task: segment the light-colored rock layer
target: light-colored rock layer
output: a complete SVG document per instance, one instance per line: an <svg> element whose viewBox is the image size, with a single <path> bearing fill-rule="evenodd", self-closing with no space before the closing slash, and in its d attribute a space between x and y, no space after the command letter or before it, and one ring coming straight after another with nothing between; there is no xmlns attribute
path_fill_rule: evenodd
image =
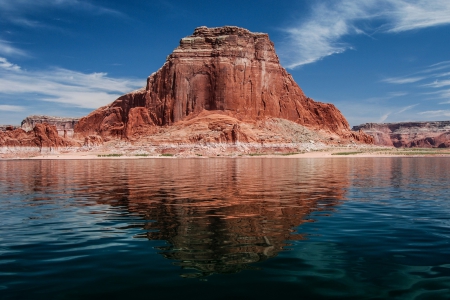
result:
<svg viewBox="0 0 450 300"><path fill-rule="evenodd" d="M57 117L41 115L31 115L24 119L21 123L21 128L26 131L32 131L36 124L41 124L46 123L50 125L54 125L56 128L59 136L68 138L73 137L75 124L78 122L79 118L71 118Z"/></svg>
<svg viewBox="0 0 450 300"><path fill-rule="evenodd" d="M362 130L374 138L374 143L378 145L401 147L444 148L450 147L450 121L431 121L429 122L413 122L391 123L368 123L353 127L353 130Z"/></svg>

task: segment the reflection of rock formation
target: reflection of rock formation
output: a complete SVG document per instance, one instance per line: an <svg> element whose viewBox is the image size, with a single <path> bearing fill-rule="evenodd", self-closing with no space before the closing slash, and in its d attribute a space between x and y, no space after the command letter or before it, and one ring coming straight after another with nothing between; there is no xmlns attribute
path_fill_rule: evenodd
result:
<svg viewBox="0 0 450 300"><path fill-rule="evenodd" d="M182 276L202 276L215 273L237 272L248 267L248 264L258 262L277 255L290 240L304 239L303 235L296 233L295 227L309 221L308 216L311 212L319 210L331 210L343 197L346 175L337 181L328 180L328 173L320 172L320 181L315 175L303 172L303 168L312 161L302 160L260 160L256 159L242 160L193 160L155 161L146 161L151 164L142 169L133 164L132 169L126 167L128 178L121 177L110 180L119 184L107 194L99 193L96 197L100 203L127 207L130 212L137 214L150 222L138 226L145 231L135 237L168 241L168 246L160 248L162 256L176 260L176 264L185 269L196 269L195 273L187 273ZM149 172L151 170L149 178L137 178L132 174ZM323 169L324 165L319 165L318 169Z"/></svg>
<svg viewBox="0 0 450 300"><path fill-rule="evenodd" d="M167 159L79 161L39 161L19 162L14 166L27 170L20 174L36 174L19 178L7 178L13 182L20 183L40 200L39 196L55 190L67 193L67 199L60 197L65 205L91 205L106 204L126 212L118 214L107 214L104 208L99 207L99 217L114 220L123 216L128 225L119 229L132 230L135 237L167 241L167 246L160 248L161 254L185 269L195 269L194 273L187 271L183 276L204 276L209 274L235 272L247 268L249 264L265 260L275 256L291 241L306 238L294 228L306 222L311 222L310 213L316 211L331 211L344 196L344 190L348 185L348 172L350 168L346 160L282 159ZM1 171L8 174L8 168ZM142 230L136 234L135 229Z"/></svg>

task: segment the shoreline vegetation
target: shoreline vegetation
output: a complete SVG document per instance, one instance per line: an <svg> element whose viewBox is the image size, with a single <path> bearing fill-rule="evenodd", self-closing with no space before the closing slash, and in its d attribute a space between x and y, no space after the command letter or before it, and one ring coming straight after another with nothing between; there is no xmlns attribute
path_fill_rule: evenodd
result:
<svg viewBox="0 0 450 300"><path fill-rule="evenodd" d="M196 145L192 145L188 150L174 146L167 148L158 148L156 153L155 149L141 149L122 147L105 149L104 147L93 148L74 151L74 149L49 149L24 152L16 151L4 152L0 154L0 160L7 160L18 159L22 160L51 159L122 159L187 158L250 158L255 157L278 158L311 158L368 157L450 157L450 149L446 148L399 148L352 144L345 146L316 145L314 147L299 149L278 147L254 149L244 149L247 151L235 151L239 149L230 149L223 146L216 151L212 151L208 148L203 148L199 150Z"/></svg>

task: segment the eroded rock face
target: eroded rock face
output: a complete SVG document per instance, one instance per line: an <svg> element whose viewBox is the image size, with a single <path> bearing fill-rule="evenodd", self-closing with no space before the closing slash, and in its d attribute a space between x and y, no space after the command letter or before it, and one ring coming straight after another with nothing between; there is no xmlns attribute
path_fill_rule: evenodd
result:
<svg viewBox="0 0 450 300"><path fill-rule="evenodd" d="M95 147L103 145L103 140L100 136L96 135L92 135L85 137L84 141L83 146L88 147Z"/></svg>
<svg viewBox="0 0 450 300"><path fill-rule="evenodd" d="M37 124L41 124L46 123L55 126L59 136L68 138L73 137L75 124L78 122L79 118L70 118L56 117L40 115L31 115L24 119L21 123L21 128L26 131L31 131Z"/></svg>
<svg viewBox="0 0 450 300"><path fill-rule="evenodd" d="M319 130L345 138L371 143L372 138L362 133L351 132L347 121L334 105L316 102L306 96L293 79L280 64L273 45L266 33L254 33L238 27L227 26L218 28L198 27L192 35L180 40L180 44L168 58L162 68L148 78L146 87L122 96L108 106L101 107L79 121L75 128L76 136L101 135L105 140L120 138L133 140L143 136L155 134L160 126L170 126L198 115L204 111L212 111L223 112L241 122L253 122L267 118L279 118L289 120L316 130ZM240 135L239 124L236 123L224 131L227 141L243 139Z"/></svg>
<svg viewBox="0 0 450 300"><path fill-rule="evenodd" d="M11 125L0 125L0 131L9 131L14 130L20 127L17 126Z"/></svg>
<svg viewBox="0 0 450 300"><path fill-rule="evenodd" d="M55 126L44 123L45 124L36 124L32 131L27 132L20 128L13 130L6 131L0 132L0 147L12 148L21 147L56 148L60 147L79 146L76 142L59 136L57 130Z"/></svg>
<svg viewBox="0 0 450 300"><path fill-rule="evenodd" d="M450 147L450 121L436 121L432 122L413 122L391 123L368 123L353 127L353 130L361 130L370 135L374 138L374 144L380 145L400 147L442 148L446 148Z"/></svg>

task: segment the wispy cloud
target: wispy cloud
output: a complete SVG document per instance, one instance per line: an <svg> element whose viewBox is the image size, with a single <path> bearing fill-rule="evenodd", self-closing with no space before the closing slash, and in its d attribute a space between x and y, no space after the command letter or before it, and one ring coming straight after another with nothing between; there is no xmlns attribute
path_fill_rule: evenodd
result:
<svg viewBox="0 0 450 300"><path fill-rule="evenodd" d="M64 11L74 13L82 13L97 16L110 16L123 18L128 16L117 10L102 6L93 4L88 1L82 0L41 0L37 1L33 0L16 0L12 1L6 0L0 0L0 19L5 22L19 26L36 29L60 29L52 25L45 23L42 18L38 21L36 16L44 15L52 10L56 13Z"/></svg>
<svg viewBox="0 0 450 300"><path fill-rule="evenodd" d="M26 52L11 45L11 43L7 41L0 39L0 55L11 56L28 56Z"/></svg>
<svg viewBox="0 0 450 300"><path fill-rule="evenodd" d="M46 101L66 104L68 106L94 109L107 104L111 102L121 95L141 87L145 85L145 81L126 78L114 78L110 77L105 73L92 73L88 74L60 68L55 68L43 71L27 71L3 58L0 58L0 95L15 95L15 98L30 98L30 94L37 101Z"/></svg>
<svg viewBox="0 0 450 300"><path fill-rule="evenodd" d="M388 118L391 113L392 112L388 112L381 116L377 122L378 123L382 123Z"/></svg>
<svg viewBox="0 0 450 300"><path fill-rule="evenodd" d="M288 39L281 51L282 58L287 64L287 68L294 68L306 64L315 62L327 56L343 52L353 47L342 40L345 36L363 34L371 34L375 32L394 33L417 29L450 24L450 0L361 0L357 1L351 0L326 0L319 2L315 2L310 15L300 23L285 29ZM359 25L364 22L364 27Z"/></svg>
<svg viewBox="0 0 450 300"><path fill-rule="evenodd" d="M426 111L418 113L421 115L424 115L428 117L450 117L450 110L435 110L433 111Z"/></svg>
<svg viewBox="0 0 450 300"><path fill-rule="evenodd" d="M390 21L388 32L399 32L436 26L450 24L450 2L446 0L389 0L392 10L386 13Z"/></svg>
<svg viewBox="0 0 450 300"><path fill-rule="evenodd" d="M408 93L407 92L397 91L393 91L395 92L390 92L383 96L373 97L368 98L363 100L363 102L368 103L378 103L383 102L396 98L402 97L408 95Z"/></svg>
<svg viewBox="0 0 450 300"><path fill-rule="evenodd" d="M21 106L9 105L0 105L0 111L16 112L20 112L25 110L25 108Z"/></svg>
<svg viewBox="0 0 450 300"><path fill-rule="evenodd" d="M56 10L55 14L61 11L88 14L95 16L110 16L124 18L128 18L125 14L119 11L102 6L93 4L87 1L81 0L17 0L12 1L6 0L0 0L0 22L11 24L22 27L37 29L45 29L62 30L60 28L45 22L44 19L36 20L36 16L47 14L51 10ZM27 52L14 46L9 42L0 37L0 55L9 57L24 56L29 56Z"/></svg>
<svg viewBox="0 0 450 300"><path fill-rule="evenodd" d="M6 59L2 57L0 57L0 68L8 70L19 71L20 69L21 68L17 65L11 63Z"/></svg>
<svg viewBox="0 0 450 300"><path fill-rule="evenodd" d="M402 97L408 95L408 93L406 92L391 92L387 95L390 95L388 96L392 98L397 97Z"/></svg>
<svg viewBox="0 0 450 300"><path fill-rule="evenodd" d="M414 83L422 80L426 78L426 77L395 77L393 78L388 78L381 80L384 82L390 83L393 84L401 84Z"/></svg>
<svg viewBox="0 0 450 300"><path fill-rule="evenodd" d="M426 67L411 74L405 76L386 78L380 81L391 84L405 84L403 85L414 84L409 86L417 94L425 95L428 96L423 100L431 100L442 99L446 100L437 104L450 104L450 61L443 61ZM414 83L421 81L421 84L416 84ZM439 80L435 79L439 77Z"/></svg>
<svg viewBox="0 0 450 300"><path fill-rule="evenodd" d="M422 86L429 87L439 88L441 87L450 86L450 79L446 80L439 80L441 81L435 80L435 81L431 83L425 84Z"/></svg>
<svg viewBox="0 0 450 300"><path fill-rule="evenodd" d="M87 11L87 12L99 15L99 14L103 14L119 16L125 16L122 12L102 6L93 4L87 1L79 0L42 0L38 1L32 0L16 0L12 1L6 0L0 0L0 11L4 11L2 15L6 16L10 16L12 17L7 19L12 19L13 16L24 15L31 11L32 12L38 10L52 8L62 9L79 10Z"/></svg>
<svg viewBox="0 0 450 300"><path fill-rule="evenodd" d="M397 114L399 114L411 109L417 106L419 104L413 104L415 105L411 105L404 107L397 112Z"/></svg>

